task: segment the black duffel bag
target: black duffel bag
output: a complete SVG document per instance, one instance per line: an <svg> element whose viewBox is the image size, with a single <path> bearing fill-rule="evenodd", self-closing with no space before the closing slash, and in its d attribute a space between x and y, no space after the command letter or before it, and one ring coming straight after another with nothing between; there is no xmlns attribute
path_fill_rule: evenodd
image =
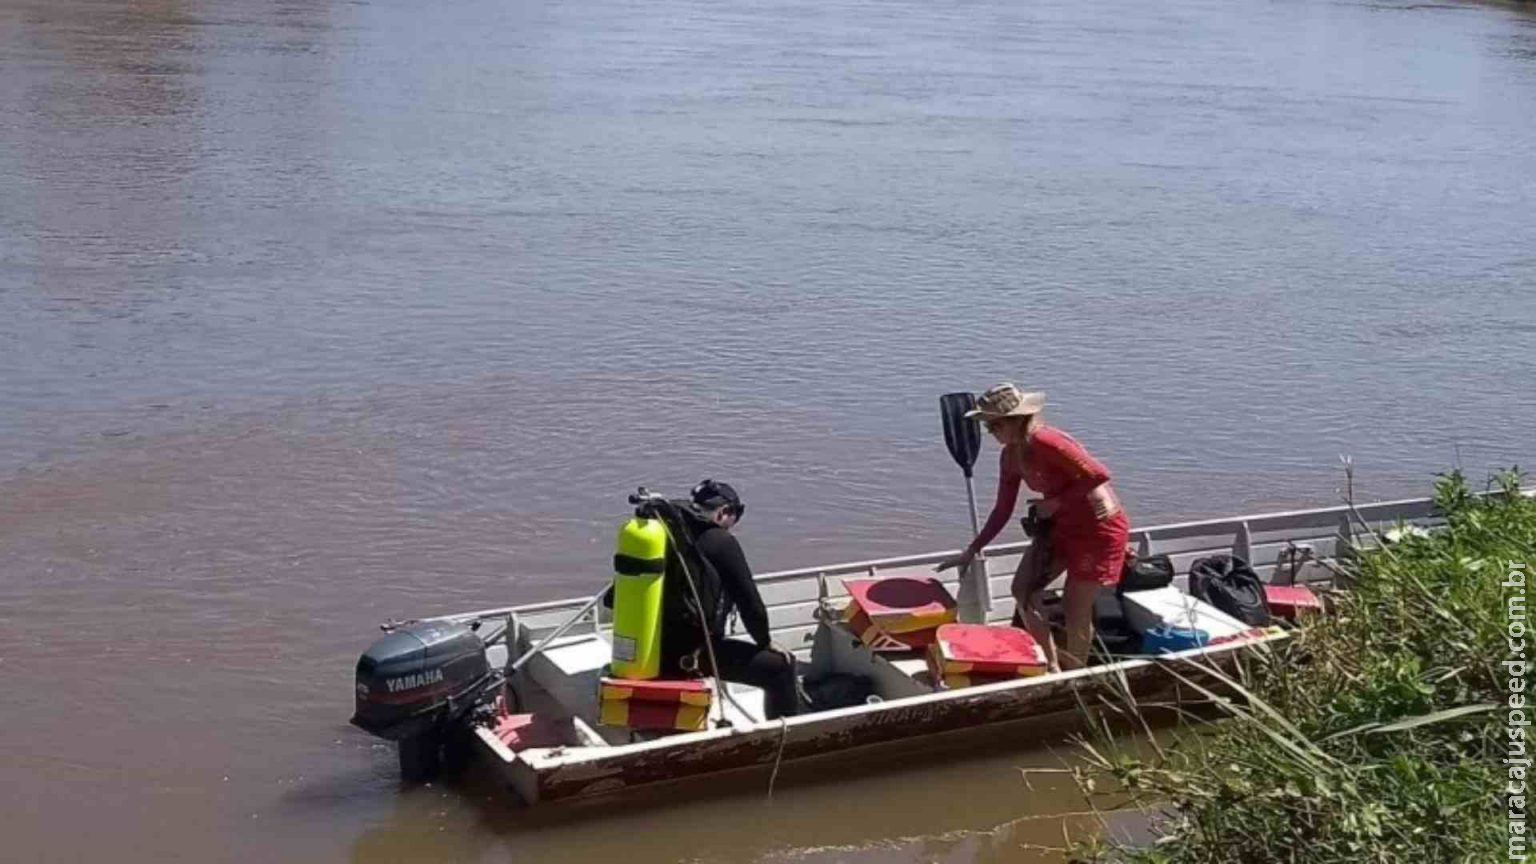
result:
<svg viewBox="0 0 1536 864"><path fill-rule="evenodd" d="M1190 567L1190 593L1236 619L1252 626L1268 626L1272 620L1266 604L1262 582L1248 563L1242 559L1229 555L1216 555L1196 560Z"/></svg>
<svg viewBox="0 0 1536 864"><path fill-rule="evenodd" d="M1120 594L1138 591L1153 590L1171 585L1175 575L1174 567L1168 555L1155 555L1143 557L1128 554L1125 563L1116 593Z"/></svg>
<svg viewBox="0 0 1536 864"><path fill-rule="evenodd" d="M833 673L824 677L803 680L802 694L810 711L823 711L866 704L875 692L873 679L863 676Z"/></svg>

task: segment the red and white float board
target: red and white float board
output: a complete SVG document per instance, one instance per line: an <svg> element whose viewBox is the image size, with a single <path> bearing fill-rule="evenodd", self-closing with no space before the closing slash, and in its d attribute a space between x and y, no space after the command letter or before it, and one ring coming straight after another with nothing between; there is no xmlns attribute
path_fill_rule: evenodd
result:
<svg viewBox="0 0 1536 864"><path fill-rule="evenodd" d="M844 580L852 600L844 612L844 619L865 644L877 651L903 651L922 648L932 643L936 628L956 619L956 602L939 580L929 577L889 577L880 579Z"/></svg>
<svg viewBox="0 0 1536 864"><path fill-rule="evenodd" d="M1048 668L1044 650L1027 632L1010 626L997 625L947 624L938 628L927 655L930 671L934 678L950 687L965 686L1043 674Z"/></svg>

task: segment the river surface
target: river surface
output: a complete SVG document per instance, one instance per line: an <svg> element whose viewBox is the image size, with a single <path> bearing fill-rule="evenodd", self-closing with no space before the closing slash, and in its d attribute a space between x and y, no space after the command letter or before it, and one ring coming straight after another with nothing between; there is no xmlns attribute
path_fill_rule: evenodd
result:
<svg viewBox="0 0 1536 864"><path fill-rule="evenodd" d="M936 396L1009 379L1050 392L1050 415L1109 463L1136 522L1335 502L1341 453L1353 454L1361 498L1422 495L1433 473L1459 463L1475 477L1536 453L1536 16L1525 6L1336 0L923 0L557 0L354 0L0 0L0 773L0 858L15 862L1034 861L1083 824L1052 815L1082 808L1065 783L1018 773L1057 759L1014 734L975 758L953 757L835 783L842 771L791 771L770 803L760 789L548 818L518 812L484 782L401 790L390 750L349 728L352 662L386 618L588 594L602 583L624 494L638 484L679 491L706 474L733 482L751 505L740 536L759 570L954 547L967 540L963 485L940 440ZM979 472L984 503L996 474L990 449Z"/></svg>

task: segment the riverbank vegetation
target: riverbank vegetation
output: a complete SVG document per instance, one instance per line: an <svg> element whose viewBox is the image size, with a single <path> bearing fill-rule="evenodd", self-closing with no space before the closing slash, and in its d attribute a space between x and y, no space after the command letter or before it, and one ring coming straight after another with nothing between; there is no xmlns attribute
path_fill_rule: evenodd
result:
<svg viewBox="0 0 1536 864"><path fill-rule="evenodd" d="M1510 692L1510 620L1505 583L1510 561L1531 564L1536 557L1536 500L1519 495L1519 475L1513 471L1494 478L1489 496L1474 495L1459 472L1437 481L1436 500L1449 521L1444 531L1360 544L1360 550L1339 564L1349 588L1338 595L1333 613L1246 665L1229 685L1246 698L1222 702L1219 722L1194 721L1192 729L1148 758L1137 758L1100 743L1085 744L1089 765L1077 773L1079 784L1101 808L1144 807L1150 815L1154 839L1128 846L1098 841L1076 850L1074 860L1123 864L1364 864L1432 864L1507 860L1508 823L1502 794L1509 780L1506 702Z"/></svg>

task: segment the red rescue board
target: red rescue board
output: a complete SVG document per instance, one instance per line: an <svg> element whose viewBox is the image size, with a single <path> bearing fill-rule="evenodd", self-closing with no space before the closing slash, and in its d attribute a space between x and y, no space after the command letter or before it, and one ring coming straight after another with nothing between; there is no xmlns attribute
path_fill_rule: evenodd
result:
<svg viewBox="0 0 1536 864"><path fill-rule="evenodd" d="M844 619L865 644L877 651L903 651L923 648L933 642L935 629L956 619L956 602L942 583L931 577L891 577L882 579L846 580L845 584L852 598L844 613Z"/></svg>
<svg viewBox="0 0 1536 864"><path fill-rule="evenodd" d="M962 675L974 682L980 679L996 680L1040 675L1048 670L1044 649L1026 632L1015 627L962 624L948 624L938 628L935 641L928 651L929 664L936 680L945 680Z"/></svg>

